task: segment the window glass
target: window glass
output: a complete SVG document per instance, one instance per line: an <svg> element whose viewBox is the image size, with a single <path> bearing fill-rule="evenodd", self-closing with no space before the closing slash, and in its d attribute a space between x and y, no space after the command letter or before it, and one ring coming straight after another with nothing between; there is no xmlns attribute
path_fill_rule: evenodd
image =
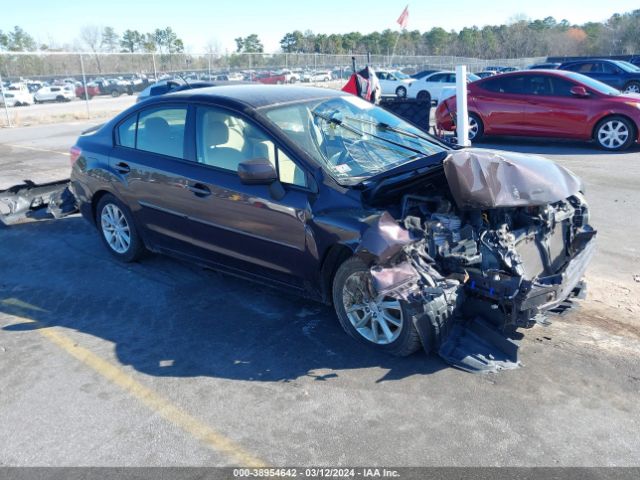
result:
<svg viewBox="0 0 640 480"><path fill-rule="evenodd" d="M118 145L131 148L135 148L136 131L137 121L137 114L128 118L122 123L118 127Z"/></svg>
<svg viewBox="0 0 640 480"><path fill-rule="evenodd" d="M602 62L601 64L602 72L606 74L618 74L622 73L616 66L611 64Z"/></svg>
<svg viewBox="0 0 640 480"><path fill-rule="evenodd" d="M550 77L551 89L552 95L557 96L561 96L572 97L571 91L570 91L572 87L576 86L575 84L569 81L556 77Z"/></svg>
<svg viewBox="0 0 640 480"><path fill-rule="evenodd" d="M590 63L582 63L584 64L579 64L571 66L570 67L571 70L583 73L587 73L596 72L598 68L595 68L594 64Z"/></svg>
<svg viewBox="0 0 640 480"><path fill-rule="evenodd" d="M524 93L525 76L520 75L516 76L510 75L508 76L500 76L496 78L493 78L484 82L480 85L483 89L498 93L517 94Z"/></svg>
<svg viewBox="0 0 640 480"><path fill-rule="evenodd" d="M137 141L136 148L141 150L179 158L184 158L184 143L185 127L187 112L186 108L166 108L146 111L143 111L139 116L137 132Z"/></svg>
<svg viewBox="0 0 640 480"><path fill-rule="evenodd" d="M280 181L306 187L306 179L303 171L287 156L283 152L279 151L269 137L260 129L241 118L218 109L201 107L196 110L196 123L197 161L204 164L236 172L240 163L244 161L258 158L266 158L277 168ZM297 125L292 117L283 113L273 120L284 125Z"/></svg>
<svg viewBox="0 0 640 480"><path fill-rule="evenodd" d="M444 74L438 74L434 75L428 79L428 81L433 82L446 82L449 76L450 75L446 73Z"/></svg>

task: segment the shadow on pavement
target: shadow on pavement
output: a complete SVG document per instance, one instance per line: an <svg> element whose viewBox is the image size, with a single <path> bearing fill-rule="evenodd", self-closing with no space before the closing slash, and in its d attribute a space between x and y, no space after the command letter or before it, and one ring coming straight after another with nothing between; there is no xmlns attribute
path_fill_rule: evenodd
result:
<svg viewBox="0 0 640 480"><path fill-rule="evenodd" d="M113 343L118 361L148 375L181 377L208 376L237 380L266 381L289 381L305 376L325 381L338 377L341 370L377 367L382 369L380 381L399 379L409 376L429 374L448 367L439 357L419 352L410 358L395 358L372 350L354 341L343 332L331 308L293 295L161 256L151 255L139 264L123 265L112 259L101 244L96 231L77 216L55 221L46 221L14 226L0 231L0 268L4 273L0 281L0 312L37 321L13 323L2 328L6 332L19 332L54 326L75 330ZM105 348L98 342L88 339L79 341L87 348Z"/></svg>

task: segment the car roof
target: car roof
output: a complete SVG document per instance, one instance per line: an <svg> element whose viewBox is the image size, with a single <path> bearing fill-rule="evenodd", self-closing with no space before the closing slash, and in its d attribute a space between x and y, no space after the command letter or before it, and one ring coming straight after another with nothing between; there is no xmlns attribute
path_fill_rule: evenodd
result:
<svg viewBox="0 0 640 480"><path fill-rule="evenodd" d="M340 91L323 88L300 86L254 84L243 84L241 85L228 85L195 89L188 89L163 95L157 97L159 101L163 99L167 100L180 98L184 100L201 101L213 101L218 100L227 103L235 103L249 106L255 109L287 103L294 103L307 100L323 99L350 95Z"/></svg>

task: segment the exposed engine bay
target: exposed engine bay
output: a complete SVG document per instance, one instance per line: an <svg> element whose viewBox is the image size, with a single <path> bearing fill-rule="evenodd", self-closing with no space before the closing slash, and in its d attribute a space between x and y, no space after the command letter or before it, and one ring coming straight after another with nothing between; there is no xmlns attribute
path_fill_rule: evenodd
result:
<svg viewBox="0 0 640 480"><path fill-rule="evenodd" d="M506 196L473 175L480 171L490 172L490 179L497 179L501 168L518 169L512 164L505 165L501 157L470 157L474 153L464 152L465 157L456 168L448 168L446 159L444 169L448 183L437 177L401 195L400 208L391 207L376 220L376 226L365 233L358 253L371 264L372 279L376 293L403 299L416 313L414 319L425 349L436 350L452 364L469 371L490 371L517 366L517 344L506 338L519 327L527 328L546 321L546 312L561 308L570 298L584 295L585 287L581 278L594 249L595 231L589 225L589 210L577 182L568 181L571 191L555 183L556 195L571 194L557 200L522 201L532 184L528 177L517 171L518 181L499 185L512 193ZM461 178L479 187L475 193L469 188L456 192L453 178Z"/></svg>

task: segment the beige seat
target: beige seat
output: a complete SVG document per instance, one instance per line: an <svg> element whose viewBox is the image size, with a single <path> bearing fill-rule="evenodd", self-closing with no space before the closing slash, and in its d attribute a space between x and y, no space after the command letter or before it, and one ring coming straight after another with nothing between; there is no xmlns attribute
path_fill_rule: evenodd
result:
<svg viewBox="0 0 640 480"><path fill-rule="evenodd" d="M203 133L204 142L203 163L209 165L234 171L237 171L239 163L246 159L245 155L238 149L230 145L230 130L225 122L217 120L206 123L206 127Z"/></svg>

